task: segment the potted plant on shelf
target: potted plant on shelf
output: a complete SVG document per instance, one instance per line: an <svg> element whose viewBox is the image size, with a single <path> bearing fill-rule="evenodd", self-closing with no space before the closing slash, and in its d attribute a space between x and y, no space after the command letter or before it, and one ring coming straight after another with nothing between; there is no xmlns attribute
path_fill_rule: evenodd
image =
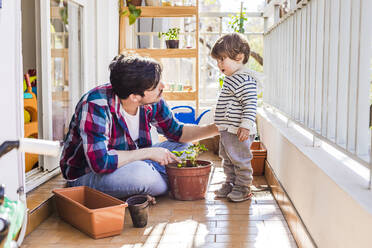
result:
<svg viewBox="0 0 372 248"><path fill-rule="evenodd" d="M166 169L169 181L172 196L178 200L193 200L204 199L208 184L209 176L211 170L212 162L208 161L201 160L197 160L197 156L204 151L208 150L204 145L197 144L189 146L186 151L172 151L177 157L181 158L182 162L177 164L175 163L166 165Z"/></svg>
<svg viewBox="0 0 372 248"><path fill-rule="evenodd" d="M127 3L128 9L123 10L122 2L123 1L119 0L119 15L122 16L128 16L130 25L134 24L138 17L139 18L142 12L141 9L136 7L141 5L141 0L127 0Z"/></svg>
<svg viewBox="0 0 372 248"><path fill-rule="evenodd" d="M161 6L161 0L145 0L146 7L147 6Z"/></svg>
<svg viewBox="0 0 372 248"><path fill-rule="evenodd" d="M166 41L166 47L169 48L178 48L179 46L179 36L180 28L171 28L167 31L169 32L159 32L158 35L159 39L163 38L161 37L165 37Z"/></svg>
<svg viewBox="0 0 372 248"><path fill-rule="evenodd" d="M126 0L127 5L129 8L129 5L140 6L141 6L142 0Z"/></svg>

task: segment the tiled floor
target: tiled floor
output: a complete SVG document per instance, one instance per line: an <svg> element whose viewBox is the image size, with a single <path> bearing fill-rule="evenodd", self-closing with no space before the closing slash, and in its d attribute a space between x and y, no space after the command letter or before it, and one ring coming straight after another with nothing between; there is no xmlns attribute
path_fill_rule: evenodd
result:
<svg viewBox="0 0 372 248"><path fill-rule="evenodd" d="M111 247L120 248L143 247L170 247L174 248L183 247L285 247L297 247L280 210L271 193L267 191L256 192L252 200L241 203L232 203L222 199L215 199L213 192L223 182L224 178L218 157L212 154L207 154L203 156L209 160L213 160L216 166L213 172L206 199L197 201L186 202L171 200L168 196L158 197L156 205L150 207L148 225L144 228L133 228L128 211L126 211L125 226L121 235L97 240L92 239L83 233L58 218L58 214L54 214L43 223L25 239L22 247L28 248L47 247L55 248L60 247ZM256 177L254 181L257 190L266 189L266 181L264 177Z"/></svg>

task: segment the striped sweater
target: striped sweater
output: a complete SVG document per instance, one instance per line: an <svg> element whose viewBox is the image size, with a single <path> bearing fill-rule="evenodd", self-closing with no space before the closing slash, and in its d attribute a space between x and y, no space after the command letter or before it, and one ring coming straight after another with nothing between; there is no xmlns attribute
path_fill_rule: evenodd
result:
<svg viewBox="0 0 372 248"><path fill-rule="evenodd" d="M248 69L242 68L230 76L226 76L218 100L215 112L215 123L220 131L225 130L231 133L237 133L239 126L250 130L250 135L257 134L255 119L256 121L257 101L257 80L252 75Z"/></svg>

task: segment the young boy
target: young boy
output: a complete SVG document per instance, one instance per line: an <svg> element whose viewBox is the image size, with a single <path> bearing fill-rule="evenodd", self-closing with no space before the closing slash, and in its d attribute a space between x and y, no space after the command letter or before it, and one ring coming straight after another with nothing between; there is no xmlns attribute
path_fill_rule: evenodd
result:
<svg viewBox="0 0 372 248"><path fill-rule="evenodd" d="M250 188L253 179L251 162L252 156L250 149L252 143L257 132L255 123L257 104L257 82L251 74L249 69L243 67L248 61L250 54L250 48L247 40L243 35L236 33L231 33L223 36L217 40L212 50L211 55L217 61L219 69L226 76L224 80L216 108L215 115L215 122L220 132L220 156L223 160L223 166L226 180L220 189L215 191L216 197L225 197L234 202L240 202L250 199L252 195Z"/></svg>

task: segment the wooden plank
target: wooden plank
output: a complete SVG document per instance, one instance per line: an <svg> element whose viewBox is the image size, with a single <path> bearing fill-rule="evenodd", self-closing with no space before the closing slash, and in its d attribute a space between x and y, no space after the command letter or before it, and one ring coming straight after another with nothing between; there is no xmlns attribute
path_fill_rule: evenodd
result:
<svg viewBox="0 0 372 248"><path fill-rule="evenodd" d="M142 12L140 18L153 17L189 17L196 16L198 12L197 11L197 7L195 6L164 6L160 7L148 6L142 6L138 8L140 8ZM125 8L123 8L124 11L128 9L126 6Z"/></svg>
<svg viewBox="0 0 372 248"><path fill-rule="evenodd" d="M61 15L60 14L60 10L64 8L56 7L50 7L50 18L53 19L62 19Z"/></svg>
<svg viewBox="0 0 372 248"><path fill-rule="evenodd" d="M53 58L57 57L61 57L63 58L68 57L68 50L67 48L64 48L60 49L51 49L51 57Z"/></svg>
<svg viewBox="0 0 372 248"><path fill-rule="evenodd" d="M129 51L129 52L133 52L137 53L142 56L147 56L155 58L195 58L198 56L197 49L124 49L120 52L123 53Z"/></svg>
<svg viewBox="0 0 372 248"><path fill-rule="evenodd" d="M125 42L126 34L126 27L125 18L127 18L126 16L120 15L119 20L119 54L120 52L120 51L124 50L126 46ZM122 1L120 1L120 7L122 10Z"/></svg>
<svg viewBox="0 0 372 248"><path fill-rule="evenodd" d="M199 114L199 73L200 68L199 65L198 53L199 49L199 14L198 16L199 1L196 1L197 6L196 7L196 35L195 39L196 47L195 54L196 52L196 64L194 68L195 68L195 89L196 87L195 97L194 95L196 102L196 111L197 117Z"/></svg>
<svg viewBox="0 0 372 248"><path fill-rule="evenodd" d="M213 11L209 11L207 12L201 12L199 13L199 17L203 18L208 17L218 18L221 17L226 17L230 15L235 15L238 13L234 12L221 12ZM263 17L263 12L245 12L245 14L244 16L249 18L250 17Z"/></svg>
<svg viewBox="0 0 372 248"><path fill-rule="evenodd" d="M163 98L167 100L182 100L186 101L191 100L197 100L197 92L195 91L188 92L182 91L164 91L163 94Z"/></svg>

